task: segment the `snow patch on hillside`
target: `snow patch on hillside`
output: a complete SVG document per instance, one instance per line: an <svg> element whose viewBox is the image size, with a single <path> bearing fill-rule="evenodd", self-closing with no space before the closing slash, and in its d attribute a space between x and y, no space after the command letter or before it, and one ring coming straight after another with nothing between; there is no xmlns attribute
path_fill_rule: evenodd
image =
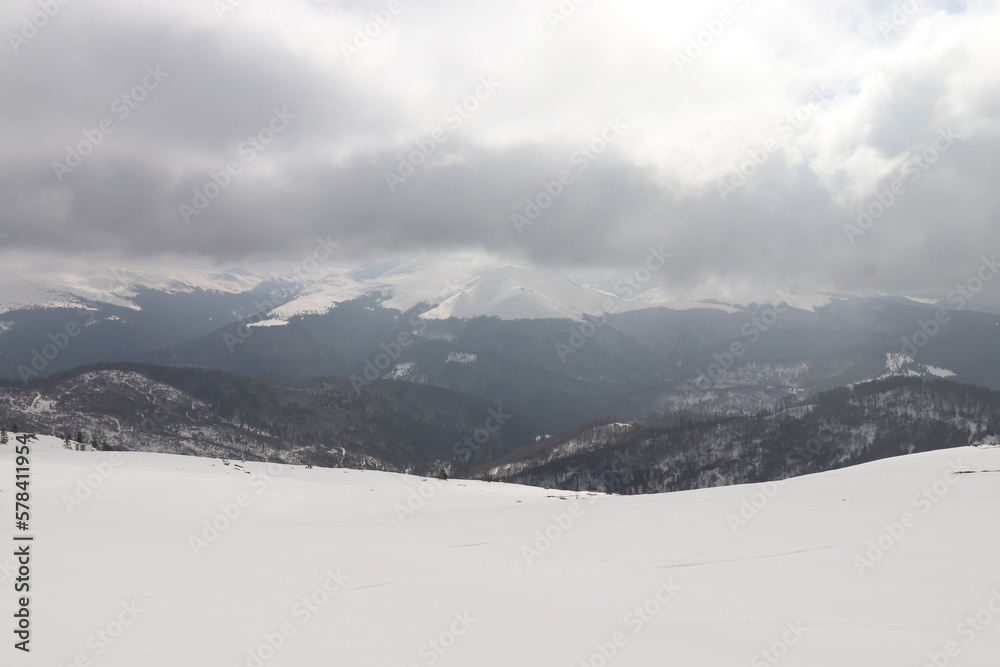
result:
<svg viewBox="0 0 1000 667"><path fill-rule="evenodd" d="M943 378L957 377L957 374L951 370L945 369L930 365L927 365L926 367L929 373L935 376Z"/></svg>
<svg viewBox="0 0 1000 667"><path fill-rule="evenodd" d="M909 356L896 352L886 353L886 373L879 377L884 378L897 376L918 377L935 376L933 377L948 378L957 377L956 373L950 370L917 362Z"/></svg>
<svg viewBox="0 0 1000 667"><path fill-rule="evenodd" d="M278 319L268 319L255 322L251 322L247 323L247 326L252 328L261 327L265 328L288 325L290 323L286 320Z"/></svg>
<svg viewBox="0 0 1000 667"><path fill-rule="evenodd" d="M402 362L395 365L392 370L387 373L384 377L387 379L396 380L409 380L415 368L415 362Z"/></svg>
<svg viewBox="0 0 1000 667"><path fill-rule="evenodd" d="M886 353L886 367L888 374L895 375L901 374L910 375L920 375L915 371L907 367L915 363L913 359L901 353Z"/></svg>
<svg viewBox="0 0 1000 667"><path fill-rule="evenodd" d="M0 313L23 309L38 308L75 308L81 305L80 300L64 292L53 289L32 281L24 280L15 274L0 275Z"/></svg>
<svg viewBox="0 0 1000 667"><path fill-rule="evenodd" d="M39 393L33 400L29 407L25 411L32 414L41 414L50 412L54 412L57 404L55 400L44 400Z"/></svg>

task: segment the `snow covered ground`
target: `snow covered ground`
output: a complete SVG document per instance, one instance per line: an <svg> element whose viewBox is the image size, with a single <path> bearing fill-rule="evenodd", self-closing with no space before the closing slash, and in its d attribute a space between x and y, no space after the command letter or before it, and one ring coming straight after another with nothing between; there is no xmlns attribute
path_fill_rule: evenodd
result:
<svg viewBox="0 0 1000 667"><path fill-rule="evenodd" d="M31 654L14 650L13 443L0 447L0 495L8 512L0 527L0 615L5 619L0 664L15 666L346 666L356 667L625 665L996 666L1000 660L1000 447L965 448L904 457L775 484L637 497L596 496L482 482L425 480L395 474L277 466L150 454L64 451L59 440L46 437L32 443Z"/></svg>

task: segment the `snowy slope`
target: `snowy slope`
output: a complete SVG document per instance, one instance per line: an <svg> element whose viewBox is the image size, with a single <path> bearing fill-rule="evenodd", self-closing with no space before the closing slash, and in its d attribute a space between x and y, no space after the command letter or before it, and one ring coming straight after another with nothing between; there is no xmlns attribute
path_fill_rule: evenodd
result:
<svg viewBox="0 0 1000 667"><path fill-rule="evenodd" d="M365 275L367 267L359 267L355 270L338 272L332 277L323 277L310 282L296 298L274 311L275 316L285 319L296 315L326 312L340 303L366 296L378 296L381 306L406 311L422 303L436 304L458 292L468 283L493 267L492 260L476 255L454 255L447 258L434 259L418 258L404 262L373 278L355 279L355 275Z"/></svg>
<svg viewBox="0 0 1000 667"><path fill-rule="evenodd" d="M440 319L451 317L468 319L484 314L497 316L504 319L565 318L579 320L586 314L598 315L606 310L606 305L620 301L611 295L583 287L564 279L542 272L518 266L507 266L488 272L467 285L458 293L442 302L439 306L424 314L424 317Z"/></svg>
<svg viewBox="0 0 1000 667"><path fill-rule="evenodd" d="M0 663L17 667L86 664L112 666L401 666L706 665L870 666L931 664L927 654L958 652L946 665L1000 665L1000 532L996 528L1000 491L1000 448L966 448L904 457L773 485L722 488L646 497L591 496L480 482L434 482L386 473L293 468L160 455L67 452L50 438L33 446L33 652L14 652L8 629ZM0 491L12 497L13 459L10 445L0 448ZM9 591L13 561L0 556L2 585ZM0 611L10 626L14 601L7 594ZM10 515L0 538L10 544Z"/></svg>
<svg viewBox="0 0 1000 667"><path fill-rule="evenodd" d="M684 300L679 300L667 290L662 288L652 288L641 293L630 301L630 309L636 309L646 307L663 307L675 310L710 309L719 310L726 313L740 312L738 308L728 305L711 302Z"/></svg>
<svg viewBox="0 0 1000 667"><path fill-rule="evenodd" d="M494 316L507 320L552 318L582 320L586 317L653 307L684 309L701 308L720 309L726 312L737 312L737 308L716 304L670 300L662 290L648 290L628 300L603 290L578 284L567 279L537 269L505 263L485 256L456 254L446 257L418 258L407 261L374 278L354 282L347 271L334 280L324 279L315 281L294 299L274 311L273 316L284 319L297 315L324 312L339 303L364 296L378 296L381 306L405 311L425 302L433 307L420 316L431 319L461 318L466 319L482 316Z"/></svg>
<svg viewBox="0 0 1000 667"><path fill-rule="evenodd" d="M0 313L23 308L75 308L88 301L135 309L139 308L131 299L140 287L169 294L188 293L198 290L235 294L248 292L274 276L264 272L246 270L214 271L172 268L134 270L130 269L102 269L61 267L41 275L6 274L0 278Z"/></svg>
<svg viewBox="0 0 1000 667"><path fill-rule="evenodd" d="M279 323L299 315L322 314L344 302L368 296L376 296L383 307L405 311L424 303L433 307L422 316L432 318L495 316L505 319L569 318L574 320L653 307L677 310L711 309L734 314L750 303L787 303L795 308L812 312L834 302L859 297L893 297L888 294L834 294L800 287L771 292L745 291L738 285L719 284L704 286L696 293L686 293L670 286L659 285L647 275L647 282L617 272L554 274L534 268L517 265L487 253L470 251L430 256L424 255L386 266L376 264L351 267L320 261L310 268L305 261L281 272L238 268L218 270L160 266L99 268L78 264L27 268L19 265L0 276L0 313L21 308L77 307L85 300L136 308L133 298L138 287L170 294L205 291L236 295L278 284L283 297L294 296L270 314ZM924 304L932 301L907 297L910 302Z"/></svg>
<svg viewBox="0 0 1000 667"><path fill-rule="evenodd" d="M915 376L949 378L956 377L956 373L950 370L917 362L912 358L901 353L886 353L886 373L879 378L898 376Z"/></svg>
<svg viewBox="0 0 1000 667"><path fill-rule="evenodd" d="M459 253L443 256L414 258L372 275L372 267L365 265L352 269L322 265L312 272L279 273L241 269L214 271L176 268L100 269L67 266L28 277L10 274L0 277L0 313L21 308L79 307L85 300L133 308L138 287L170 294L187 293L199 290L239 295L267 285L280 285L283 304L269 313L269 323L282 323L297 315L324 314L341 303L363 297L375 297L383 307L406 311L425 302L433 308L422 316L432 318L495 316L505 319L567 318L581 321L585 315L595 316L653 307L684 309L709 308L737 312L728 305L675 300L661 289L649 289L628 301L600 288L584 286L544 271L510 264L485 254Z"/></svg>
<svg viewBox="0 0 1000 667"><path fill-rule="evenodd" d="M383 307L407 311L423 302L433 307L421 316L434 319L496 316L505 319L566 318L580 320L584 314L600 315L608 301L615 303L620 301L608 294L581 286L538 270L505 264L478 255L455 255L447 257L411 259L374 278L354 282L346 272L337 280L319 279L295 298L274 311L273 316L284 319L297 315L325 312L337 304L365 296L376 296Z"/></svg>
<svg viewBox="0 0 1000 667"><path fill-rule="evenodd" d="M0 276L0 314L14 310L37 307L48 308L74 308L80 304L80 300L64 290L50 287L31 280L26 280L15 274L5 273Z"/></svg>

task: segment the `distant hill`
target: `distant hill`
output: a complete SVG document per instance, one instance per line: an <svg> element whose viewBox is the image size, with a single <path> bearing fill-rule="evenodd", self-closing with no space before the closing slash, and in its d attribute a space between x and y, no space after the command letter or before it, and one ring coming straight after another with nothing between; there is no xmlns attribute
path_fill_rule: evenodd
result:
<svg viewBox="0 0 1000 667"><path fill-rule="evenodd" d="M83 433L120 449L380 470L432 473L458 459L482 460L532 439L523 419L502 412L505 408L443 389L385 380L356 389L345 379L318 379L302 384L284 384L207 369L188 369L117 363L79 369L25 386L13 383L0 387L0 424L17 423L21 429L54 435Z"/></svg>
<svg viewBox="0 0 1000 667"><path fill-rule="evenodd" d="M799 400L784 400L778 408L750 415L686 421L664 429L604 420L582 426L532 446L511 452L500 460L475 469L473 476L545 487L625 493L651 493L774 480L833 469L904 454L963 446L993 438L1000 433L1000 393L944 380L896 377L840 388Z"/></svg>

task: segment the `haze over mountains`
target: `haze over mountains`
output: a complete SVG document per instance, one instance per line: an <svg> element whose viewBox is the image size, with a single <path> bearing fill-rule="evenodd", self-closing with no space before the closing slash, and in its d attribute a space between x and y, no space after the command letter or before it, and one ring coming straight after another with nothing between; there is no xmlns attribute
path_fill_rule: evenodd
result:
<svg viewBox="0 0 1000 667"><path fill-rule="evenodd" d="M653 306L710 306L668 297L663 289L651 289L650 276L672 256L661 248L650 248L652 271L644 265L635 276L622 275L616 280L595 275L577 276L578 283L567 277L508 263L481 253L427 256L406 260L341 268L320 265L317 261L304 262L281 271L234 269L226 271L149 267L138 270L122 269L71 269L49 272L35 270L25 275L5 274L0 309L6 311L21 308L79 305L94 301L135 308L140 306L129 299L144 291L172 294L206 291L224 294L238 294L282 288L285 301L275 315L284 318L304 314L321 314L343 302L379 293L382 306L405 311L424 303L435 307L422 315L433 318L495 316L505 319L536 319L550 317L580 318L582 314L598 315L605 311L630 310Z"/></svg>
<svg viewBox="0 0 1000 667"><path fill-rule="evenodd" d="M706 460L703 451L714 419L737 419L728 430L770 439L775 459L811 428L835 428L843 437L825 450L822 469L918 449L960 445L993 433L994 398L977 398L975 426L929 443L912 430L893 430L891 411L871 409L847 424L830 417L808 428L768 430L776 405L816 405L815 393L898 377L917 381L904 392L928 392L937 408L926 415L919 428L949 428L948 385L920 380L963 382L1000 390L1000 362L993 353L1000 331L1000 316L918 299L780 292L767 302L745 304L671 300L662 286L649 286L654 253L649 268L622 277L558 275L471 254L356 267L278 272L170 270L65 272L29 278L8 277L0 323L0 372L8 378L6 415L45 433L86 431L123 447L426 473L483 474L628 493L696 487L712 480L760 481L799 473L798 467L777 462L727 472L726 460L744 460L738 436ZM631 481L607 490L595 477L552 468L575 429L610 420L630 424L629 443L644 429L681 428L685 444L660 480L650 478L650 454L627 454L618 432L593 431L585 438L626 461ZM501 463L520 447L551 473L539 476L521 465L516 475ZM490 414L505 416L472 447L457 444L480 431ZM674 469L689 455L702 462L682 473ZM858 432L850 423L864 423L881 432ZM181 414L169 405L191 406ZM163 416L150 429L150 415Z"/></svg>

